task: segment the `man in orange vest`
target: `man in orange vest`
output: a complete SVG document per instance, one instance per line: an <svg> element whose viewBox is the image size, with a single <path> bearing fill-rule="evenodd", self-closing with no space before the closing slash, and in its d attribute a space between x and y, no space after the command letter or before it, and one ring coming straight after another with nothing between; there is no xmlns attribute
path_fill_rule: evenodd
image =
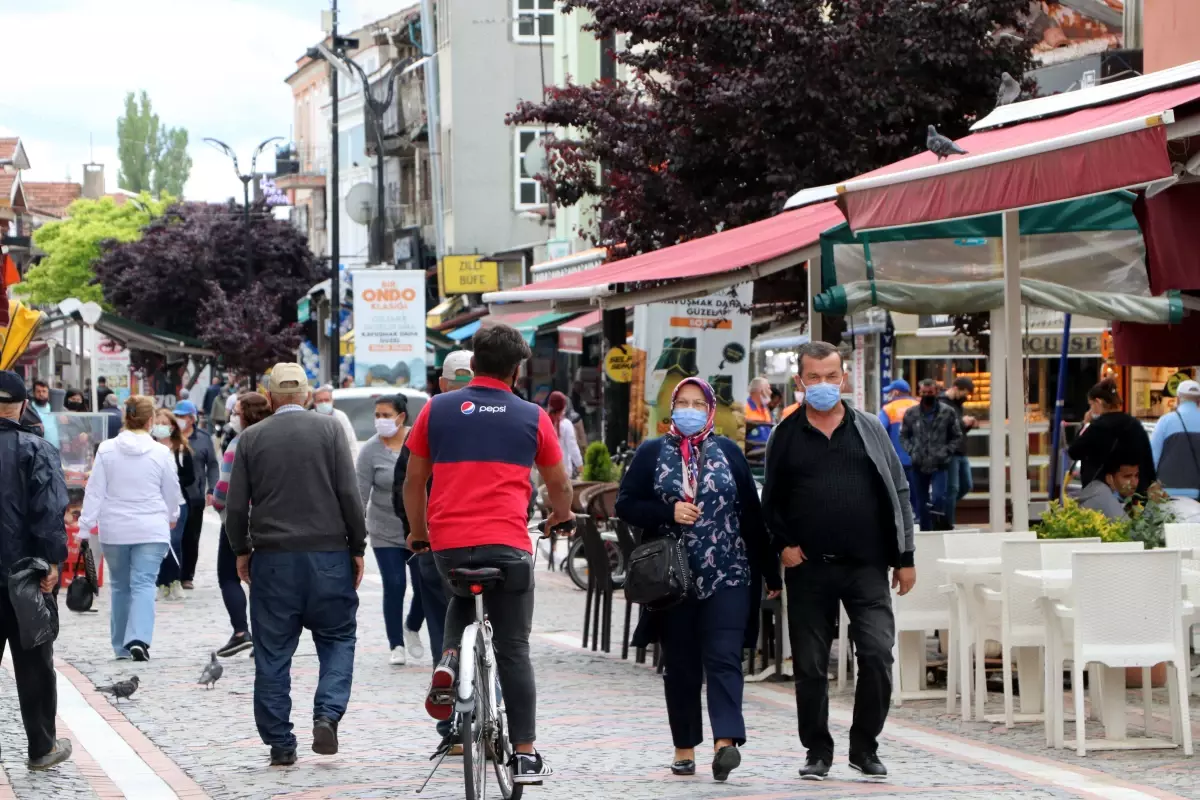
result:
<svg viewBox="0 0 1200 800"><path fill-rule="evenodd" d="M878 416L880 421L886 428L904 469L909 484L911 496L914 483L911 458L905 449L901 446L899 437L904 415L911 408L920 402L912 396L911 386L906 380L896 379L883 388L883 395L892 399L883 406Z"/></svg>
<svg viewBox="0 0 1200 800"><path fill-rule="evenodd" d="M787 406L781 411L780 418L780 423L788 417L802 406L804 399L804 388L798 374L793 379L795 387L795 402Z"/></svg>

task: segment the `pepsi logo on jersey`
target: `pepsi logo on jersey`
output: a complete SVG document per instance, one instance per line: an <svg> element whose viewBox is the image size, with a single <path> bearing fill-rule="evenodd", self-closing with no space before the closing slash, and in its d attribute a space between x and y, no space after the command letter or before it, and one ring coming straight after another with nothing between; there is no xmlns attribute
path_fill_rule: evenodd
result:
<svg viewBox="0 0 1200 800"><path fill-rule="evenodd" d="M460 405L460 410L462 414L467 415L472 414L475 410L475 404L470 401L465 401Z"/></svg>

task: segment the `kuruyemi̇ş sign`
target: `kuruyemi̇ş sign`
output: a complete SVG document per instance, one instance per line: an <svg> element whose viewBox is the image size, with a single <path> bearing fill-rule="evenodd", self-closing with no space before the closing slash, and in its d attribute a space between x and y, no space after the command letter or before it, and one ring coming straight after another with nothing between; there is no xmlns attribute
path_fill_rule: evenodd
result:
<svg viewBox="0 0 1200 800"><path fill-rule="evenodd" d="M419 270L357 270L354 274L355 385L360 386L408 386L425 387L425 274Z"/></svg>

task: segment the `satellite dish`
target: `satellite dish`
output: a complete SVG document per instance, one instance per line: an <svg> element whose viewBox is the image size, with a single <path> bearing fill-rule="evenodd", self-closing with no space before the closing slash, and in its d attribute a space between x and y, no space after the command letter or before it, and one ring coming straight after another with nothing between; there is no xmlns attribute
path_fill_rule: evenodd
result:
<svg viewBox="0 0 1200 800"><path fill-rule="evenodd" d="M523 153L524 163L524 171L530 178L546 172L547 162L547 156L544 141L545 137L537 136L528 146Z"/></svg>
<svg viewBox="0 0 1200 800"><path fill-rule="evenodd" d="M367 226L374 218L376 214L376 190L374 185L363 182L355 185L351 188L346 197L345 202L348 216L355 222Z"/></svg>

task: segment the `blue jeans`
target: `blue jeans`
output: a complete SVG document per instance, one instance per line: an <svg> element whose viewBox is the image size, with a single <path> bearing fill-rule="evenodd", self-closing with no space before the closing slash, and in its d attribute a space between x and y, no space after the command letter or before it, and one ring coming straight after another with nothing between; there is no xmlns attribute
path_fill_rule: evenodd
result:
<svg viewBox="0 0 1200 800"><path fill-rule="evenodd" d="M419 576L419 595L426 618L432 661L435 668L442 655L446 615L449 604L449 596L437 567L433 554L428 552L420 554L414 554L409 561L410 568L415 568ZM440 735L444 736L451 732L453 725L451 720L437 722L437 730Z"/></svg>
<svg viewBox="0 0 1200 800"><path fill-rule="evenodd" d="M155 582L164 555L167 551L167 543L163 542L122 545L101 543L103 554L108 564L108 576L111 595L110 636L114 653L119 657L129 657L128 645L135 642L142 643L148 648L152 642L155 613Z"/></svg>
<svg viewBox="0 0 1200 800"><path fill-rule="evenodd" d="M946 503L947 524L953 529L956 519L956 510L958 502L973 490L974 486L970 463L968 457L964 455L954 455L947 470Z"/></svg>
<svg viewBox="0 0 1200 800"><path fill-rule="evenodd" d="M168 551L161 562L156 583L159 586L168 586L175 581L180 580L183 536L189 510L188 505L185 501L180 508L180 515L174 527L171 531L170 541L171 549L175 552Z"/></svg>
<svg viewBox="0 0 1200 800"><path fill-rule="evenodd" d="M354 585L353 563L348 551L318 552L291 552L257 551L251 557L250 615L254 638L255 679L253 704L257 729L265 745L294 750L296 742L291 721L291 663L303 628L311 631L319 662L319 676L314 701L313 719L323 717L337 723L345 713L351 693L356 637L356 617L359 601Z"/></svg>
<svg viewBox="0 0 1200 800"><path fill-rule="evenodd" d="M923 531L935 530L934 510L938 511L939 523L944 521L946 503L948 474L945 468L929 474L913 469L914 510Z"/></svg>
<svg viewBox="0 0 1200 800"><path fill-rule="evenodd" d="M404 631L419 631L424 618L420 576L417 564L412 561L412 551L401 547L372 547L379 567L383 584L383 605L385 626L390 648L404 647ZM406 621L404 617L404 598L407 586L407 577L410 572L415 595Z"/></svg>

